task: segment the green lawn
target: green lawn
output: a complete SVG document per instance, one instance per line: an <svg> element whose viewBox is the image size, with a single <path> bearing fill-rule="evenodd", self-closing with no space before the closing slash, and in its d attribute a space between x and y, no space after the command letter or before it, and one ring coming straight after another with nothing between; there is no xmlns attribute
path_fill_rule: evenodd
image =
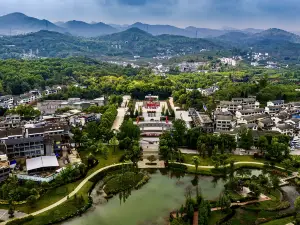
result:
<svg viewBox="0 0 300 225"><path fill-rule="evenodd" d="M280 219L276 220L274 220L263 224L266 225L284 225L294 221L294 217L287 217L285 218Z"/></svg>
<svg viewBox="0 0 300 225"><path fill-rule="evenodd" d="M98 165L97 165L93 168L89 170L87 176L91 174L101 168L115 163L119 163L120 156L121 157L124 153L123 151L117 150L114 153L111 149L108 156L108 159L104 159L102 155L98 154L94 154L94 155L99 161ZM91 153L84 151L83 151L79 153L84 164L85 163L87 166L87 156Z"/></svg>

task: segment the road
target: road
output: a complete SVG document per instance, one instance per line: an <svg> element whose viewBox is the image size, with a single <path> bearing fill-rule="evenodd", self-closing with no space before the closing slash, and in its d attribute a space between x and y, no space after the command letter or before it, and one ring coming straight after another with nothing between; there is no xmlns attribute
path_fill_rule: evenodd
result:
<svg viewBox="0 0 300 225"><path fill-rule="evenodd" d="M35 216L45 212L54 208L58 206L67 201L67 200L75 195L88 181L100 172L112 167L120 165L122 165L122 163L117 163L119 164L114 164L101 168L90 175L83 180L69 195L65 197L53 204L40 210L27 215L25 216L31 215ZM6 224L6 222L4 222L0 224ZM129 163L123 163L126 164L131 164Z"/></svg>
<svg viewBox="0 0 300 225"><path fill-rule="evenodd" d="M118 108L118 113L116 118L113 124L112 129L113 130L119 130L119 129L122 124L124 120L124 118L128 108Z"/></svg>
<svg viewBox="0 0 300 225"><path fill-rule="evenodd" d="M118 108L118 113L116 118L113 124L112 129L113 130L119 130L119 129L122 124L124 120L124 118L128 109L127 107L126 107L131 98L131 97L126 95L124 96L123 97L123 101L121 105L122 106Z"/></svg>

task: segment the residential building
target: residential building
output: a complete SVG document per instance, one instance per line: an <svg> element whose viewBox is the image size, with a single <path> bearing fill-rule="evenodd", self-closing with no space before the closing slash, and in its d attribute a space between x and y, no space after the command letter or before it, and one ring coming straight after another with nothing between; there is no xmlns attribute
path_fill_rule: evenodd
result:
<svg viewBox="0 0 300 225"><path fill-rule="evenodd" d="M189 110L189 114L191 117L196 127L200 127L202 131L209 133L213 133L214 129L214 125L213 122L209 116L203 113L200 113L193 108L190 108Z"/></svg>
<svg viewBox="0 0 300 225"><path fill-rule="evenodd" d="M18 101L18 105L23 104L29 104L36 101L41 98L42 98L42 97L41 93L37 90L33 90L28 93L20 95L20 99Z"/></svg>
<svg viewBox="0 0 300 225"><path fill-rule="evenodd" d="M23 136L23 129L21 128L14 128L10 129L0 130L0 140L17 139L22 138Z"/></svg>
<svg viewBox="0 0 300 225"><path fill-rule="evenodd" d="M269 101L267 102L267 106L283 106L284 104L284 100L276 100L274 101Z"/></svg>
<svg viewBox="0 0 300 225"><path fill-rule="evenodd" d="M244 110L236 111L236 117L239 118L247 116L252 116L256 115L263 114L265 113L265 109L261 108L256 108L258 109L248 109Z"/></svg>
<svg viewBox="0 0 300 225"><path fill-rule="evenodd" d="M67 100L47 100L40 102L37 103L37 107L41 112L44 115L50 115L55 114L55 112L59 109L65 108L69 108L79 110L83 110L91 106L91 105L102 106L106 104L105 98L104 97L100 97L93 100L83 100L79 98L70 98L66 101Z"/></svg>
<svg viewBox="0 0 300 225"><path fill-rule="evenodd" d="M262 119L258 121L258 124L259 128L266 130L271 130L272 128L275 124L273 120L269 117Z"/></svg>
<svg viewBox="0 0 300 225"><path fill-rule="evenodd" d="M229 115L216 115L215 121L216 125L216 130L223 130L228 131L232 129L234 126L235 128L235 121L233 120L233 116Z"/></svg>
<svg viewBox="0 0 300 225"><path fill-rule="evenodd" d="M2 155L0 155L0 182L1 182L5 180L9 177L10 169L10 163L6 154Z"/></svg>
<svg viewBox="0 0 300 225"><path fill-rule="evenodd" d="M275 126L277 127L272 127L272 131L277 131L281 133L282 134L290 136L294 136L294 127L292 125L286 124L279 124L277 125Z"/></svg>
<svg viewBox="0 0 300 225"><path fill-rule="evenodd" d="M2 141L6 146L6 153L8 157L8 158L29 157L41 156L44 155L44 141L43 137L32 137L28 138L8 139Z"/></svg>
<svg viewBox="0 0 300 225"><path fill-rule="evenodd" d="M273 115L278 114L282 109L283 111L283 107L281 106L268 106L266 107L265 108L265 112L269 114L269 115Z"/></svg>
<svg viewBox="0 0 300 225"><path fill-rule="evenodd" d="M217 110L220 110L224 112L225 111L230 111L234 112L238 110L241 110L242 109L242 105L238 102L226 101L221 101L219 105L217 106Z"/></svg>
<svg viewBox="0 0 300 225"><path fill-rule="evenodd" d="M11 95L7 95L5 96L1 96L0 99L0 105L1 107L10 109L14 107L14 97Z"/></svg>

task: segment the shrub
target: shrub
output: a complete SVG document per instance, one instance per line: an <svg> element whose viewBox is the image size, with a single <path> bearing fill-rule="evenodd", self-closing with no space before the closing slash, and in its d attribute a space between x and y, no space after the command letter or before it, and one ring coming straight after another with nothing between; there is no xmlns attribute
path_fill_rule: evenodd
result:
<svg viewBox="0 0 300 225"><path fill-rule="evenodd" d="M31 216L27 216L23 218L13 220L6 223L8 225L21 225L26 223L34 219L34 216L30 215Z"/></svg>

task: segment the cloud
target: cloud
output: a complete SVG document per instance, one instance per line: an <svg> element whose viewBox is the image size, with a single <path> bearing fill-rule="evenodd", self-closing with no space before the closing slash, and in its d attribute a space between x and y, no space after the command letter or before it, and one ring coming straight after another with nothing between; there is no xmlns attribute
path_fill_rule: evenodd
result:
<svg viewBox="0 0 300 225"><path fill-rule="evenodd" d="M191 25L201 27L221 27L225 26L236 27L277 27L289 29L297 29L296 25L300 22L300 7L299 0L83 0L0 0L0 14L5 14L18 11L35 17L48 19L53 21L77 19L76 20L111 22L120 24L131 23L138 21L156 24L171 24L184 27Z"/></svg>

